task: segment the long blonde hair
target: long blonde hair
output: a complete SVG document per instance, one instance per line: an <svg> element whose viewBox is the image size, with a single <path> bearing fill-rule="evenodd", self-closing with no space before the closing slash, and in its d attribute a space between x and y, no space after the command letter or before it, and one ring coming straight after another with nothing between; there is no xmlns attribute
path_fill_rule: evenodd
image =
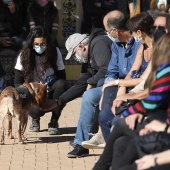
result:
<svg viewBox="0 0 170 170"><path fill-rule="evenodd" d="M152 59L152 70L148 78L148 85L150 90L153 86L154 80L158 67L167 62L170 62L170 33L165 34L163 37L162 37L154 44L152 56L153 56Z"/></svg>

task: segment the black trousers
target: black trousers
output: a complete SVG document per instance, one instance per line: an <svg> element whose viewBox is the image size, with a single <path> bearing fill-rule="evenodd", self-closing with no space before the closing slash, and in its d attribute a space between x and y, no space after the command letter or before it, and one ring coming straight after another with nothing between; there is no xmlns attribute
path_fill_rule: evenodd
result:
<svg viewBox="0 0 170 170"><path fill-rule="evenodd" d="M65 92L67 88L67 84L66 80L60 79L58 80L53 84L52 89L54 91L50 92L49 97L51 99L58 99L60 95L64 93ZM40 117L42 117L46 112L47 114L47 112L40 110L35 106L31 106L31 109L29 110L29 114L32 118L36 119L40 119ZM56 107L56 108L52 110L52 115L51 119L54 119L58 121L59 118L61 114L62 109L64 108L64 104L60 104L62 105Z"/></svg>
<svg viewBox="0 0 170 170"><path fill-rule="evenodd" d="M112 170L137 170L137 166L135 162L134 161L140 158L136 147L136 142L135 138L131 138L131 140L128 136L125 136L118 138L115 142L113 149L113 153L112 166ZM170 169L170 164L165 164L167 165L160 165L152 168L146 169L149 170L165 170Z"/></svg>
<svg viewBox="0 0 170 170"><path fill-rule="evenodd" d="M93 170L108 170L111 165L114 153L113 152L113 148L115 143L117 139L123 136L128 136L129 138L133 138L139 131L140 130L144 128L144 127L148 122L153 120L156 119L163 121L167 120L166 119L166 112L164 111L157 111L153 113L151 113L149 114L149 118L144 121L141 123L137 123L135 130L133 131L127 126L125 122L125 118L122 118L116 121L115 125L107 140L105 148L100 158L93 168Z"/></svg>
<svg viewBox="0 0 170 170"><path fill-rule="evenodd" d="M89 79L92 75L87 73L83 74L85 73L82 73L79 78L75 85L74 85L69 89L61 95L60 95L59 99L60 99L62 103L66 103L71 101L77 98L78 97L80 97L84 92L85 90L86 92L87 84L88 77Z"/></svg>

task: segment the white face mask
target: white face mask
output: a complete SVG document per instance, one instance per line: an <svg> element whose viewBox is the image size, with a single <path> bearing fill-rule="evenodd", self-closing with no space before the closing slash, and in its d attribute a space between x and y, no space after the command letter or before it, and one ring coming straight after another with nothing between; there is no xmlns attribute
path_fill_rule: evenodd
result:
<svg viewBox="0 0 170 170"><path fill-rule="evenodd" d="M114 42L115 41L115 37L114 39L110 34L107 34L108 38L112 41Z"/></svg>
<svg viewBox="0 0 170 170"><path fill-rule="evenodd" d="M87 63L88 61L84 59L86 58L82 57L81 57L78 55L76 53L74 59L78 62L82 64L83 63Z"/></svg>
<svg viewBox="0 0 170 170"><path fill-rule="evenodd" d="M46 49L46 46L44 46L34 45L33 48L38 54L42 54Z"/></svg>
<svg viewBox="0 0 170 170"><path fill-rule="evenodd" d="M136 42L140 42L143 43L143 41L142 37L136 36L138 37L134 37Z"/></svg>

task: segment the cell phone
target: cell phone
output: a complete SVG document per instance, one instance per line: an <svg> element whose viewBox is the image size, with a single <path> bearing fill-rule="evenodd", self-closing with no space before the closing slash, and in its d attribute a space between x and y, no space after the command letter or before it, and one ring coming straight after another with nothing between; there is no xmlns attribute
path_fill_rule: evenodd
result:
<svg viewBox="0 0 170 170"><path fill-rule="evenodd" d="M3 0L4 3L7 4L11 2L13 2L13 0Z"/></svg>

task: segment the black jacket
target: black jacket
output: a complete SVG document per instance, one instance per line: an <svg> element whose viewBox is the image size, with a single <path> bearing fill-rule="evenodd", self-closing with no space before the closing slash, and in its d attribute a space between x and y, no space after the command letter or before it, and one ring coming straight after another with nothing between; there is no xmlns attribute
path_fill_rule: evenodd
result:
<svg viewBox="0 0 170 170"><path fill-rule="evenodd" d="M31 5L28 11L28 18L31 15L33 18L36 24L36 25L40 25L46 28L49 32L51 34L52 29L52 25L57 15L58 17L58 11L56 7L54 6L53 2L49 2L45 7L42 7L37 3Z"/></svg>
<svg viewBox="0 0 170 170"><path fill-rule="evenodd" d="M0 36L4 36L3 35L4 33L8 33L8 35L4 35L5 36L15 36L20 34L23 23L22 19L17 10L16 13L12 14L11 13L9 10L9 8L1 1L3 0L0 0Z"/></svg>
<svg viewBox="0 0 170 170"><path fill-rule="evenodd" d="M97 83L99 79L104 78L105 74L106 74L108 65L110 61L111 55L111 47L112 41L108 38L103 29L94 28L92 31L89 38L88 57L88 63L82 65L82 73L89 73L92 75L87 81L88 84L93 85L95 86Z"/></svg>
<svg viewBox="0 0 170 170"><path fill-rule="evenodd" d="M93 86L101 86L103 82L101 81L103 80L107 71L107 68L111 58L111 47L112 41L108 38L103 29L97 29L97 28L92 31L90 36L89 39L88 50L88 55L89 59L87 64L82 64L82 68L80 76L76 83L69 89L59 97L59 98L62 103L66 103L80 96L85 92L87 87L87 83Z"/></svg>

